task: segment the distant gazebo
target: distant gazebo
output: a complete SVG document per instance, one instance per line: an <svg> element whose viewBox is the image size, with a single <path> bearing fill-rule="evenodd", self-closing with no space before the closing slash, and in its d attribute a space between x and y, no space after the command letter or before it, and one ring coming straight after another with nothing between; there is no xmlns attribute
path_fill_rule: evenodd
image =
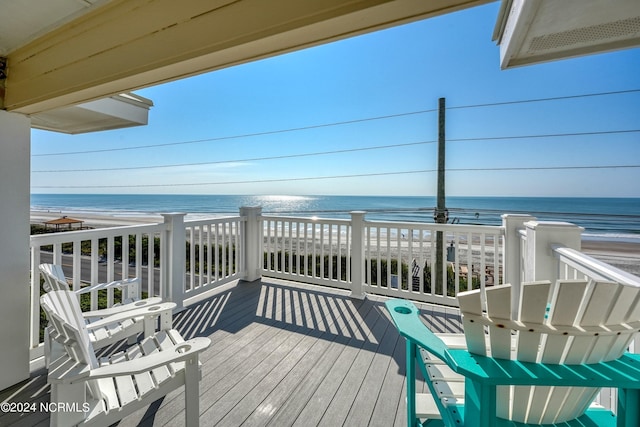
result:
<svg viewBox="0 0 640 427"><path fill-rule="evenodd" d="M67 226L68 230L73 230L75 225L79 224L78 229L82 229L84 221L72 218L65 216L62 217L57 219L51 220L44 222L45 228L51 225L55 225L55 231L59 231L61 227Z"/></svg>

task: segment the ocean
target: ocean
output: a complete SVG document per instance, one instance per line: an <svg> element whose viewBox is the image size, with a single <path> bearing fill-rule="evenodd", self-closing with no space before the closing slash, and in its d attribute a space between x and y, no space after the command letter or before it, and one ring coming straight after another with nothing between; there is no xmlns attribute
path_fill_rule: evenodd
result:
<svg viewBox="0 0 640 427"><path fill-rule="evenodd" d="M57 211L79 215L83 213L101 214L117 216L130 216L171 212L188 212L190 217L200 217L238 214L240 206L262 206L264 213L297 216L316 216L332 218L347 218L351 210L367 211L366 219L379 220L433 222L433 214L436 203L435 197L373 196L307 196L247 195L117 195L95 194L31 194L31 209L35 211ZM572 222L585 228L584 237L589 238L613 238L640 243L640 198L569 198L547 197L447 197L446 202L450 222L454 221L463 224L499 225L503 213L531 214L541 220Z"/></svg>

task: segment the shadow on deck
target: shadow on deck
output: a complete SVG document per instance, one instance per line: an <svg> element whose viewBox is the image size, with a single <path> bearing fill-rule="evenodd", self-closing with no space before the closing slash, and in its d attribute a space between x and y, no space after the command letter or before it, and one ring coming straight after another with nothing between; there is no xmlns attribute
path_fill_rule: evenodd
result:
<svg viewBox="0 0 640 427"><path fill-rule="evenodd" d="M200 383L201 426L271 425L276 426L342 425L377 426L406 425L405 402L405 350L404 341L393 326L384 307L384 297L369 296L364 300L351 299L345 291L264 278L260 281L236 283L222 287L211 297L191 306L174 317L174 326L186 339L196 336L209 336L212 340L212 346L202 354L202 379ZM182 390L178 390L120 421L119 426L181 426L184 422L184 396ZM39 369L29 379L0 393L0 402L49 402L50 398L45 369ZM460 332L461 326L457 310L436 306L415 304L421 309L423 320L436 332ZM37 411L31 414L0 413L0 425L32 426L49 424L49 413ZM418 390L424 387L420 382Z"/></svg>

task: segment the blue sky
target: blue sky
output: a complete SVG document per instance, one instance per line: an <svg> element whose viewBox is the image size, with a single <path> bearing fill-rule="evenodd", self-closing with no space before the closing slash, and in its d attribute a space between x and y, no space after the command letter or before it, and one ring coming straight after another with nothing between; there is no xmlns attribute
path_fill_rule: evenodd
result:
<svg viewBox="0 0 640 427"><path fill-rule="evenodd" d="M453 196L599 196L640 197L640 167L612 168L583 168L595 166L640 166L640 132L557 137L459 141L463 139L604 132L640 129L640 92L550 101L475 108L450 108L503 102L640 89L640 48L500 71L499 48L490 40L499 4L492 4L137 91L154 102L147 126L74 136L32 130L32 193L128 193L336 195L434 195L436 190L437 113L405 114L436 109L440 96L447 99L447 194ZM46 154L87 151L87 153L50 156ZM155 144L153 148L118 150ZM359 150L325 155L321 152ZM394 115L387 119L363 120Z"/></svg>

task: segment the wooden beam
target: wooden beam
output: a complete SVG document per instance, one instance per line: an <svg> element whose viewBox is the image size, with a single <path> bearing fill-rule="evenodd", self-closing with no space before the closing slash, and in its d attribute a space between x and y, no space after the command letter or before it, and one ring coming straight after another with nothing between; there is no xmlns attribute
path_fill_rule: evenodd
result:
<svg viewBox="0 0 640 427"><path fill-rule="evenodd" d="M488 2L488 0L318 0L310 1L288 0L183 0L115 0L9 54L5 102L5 109L30 114L66 105L83 102L283 53Z"/></svg>

